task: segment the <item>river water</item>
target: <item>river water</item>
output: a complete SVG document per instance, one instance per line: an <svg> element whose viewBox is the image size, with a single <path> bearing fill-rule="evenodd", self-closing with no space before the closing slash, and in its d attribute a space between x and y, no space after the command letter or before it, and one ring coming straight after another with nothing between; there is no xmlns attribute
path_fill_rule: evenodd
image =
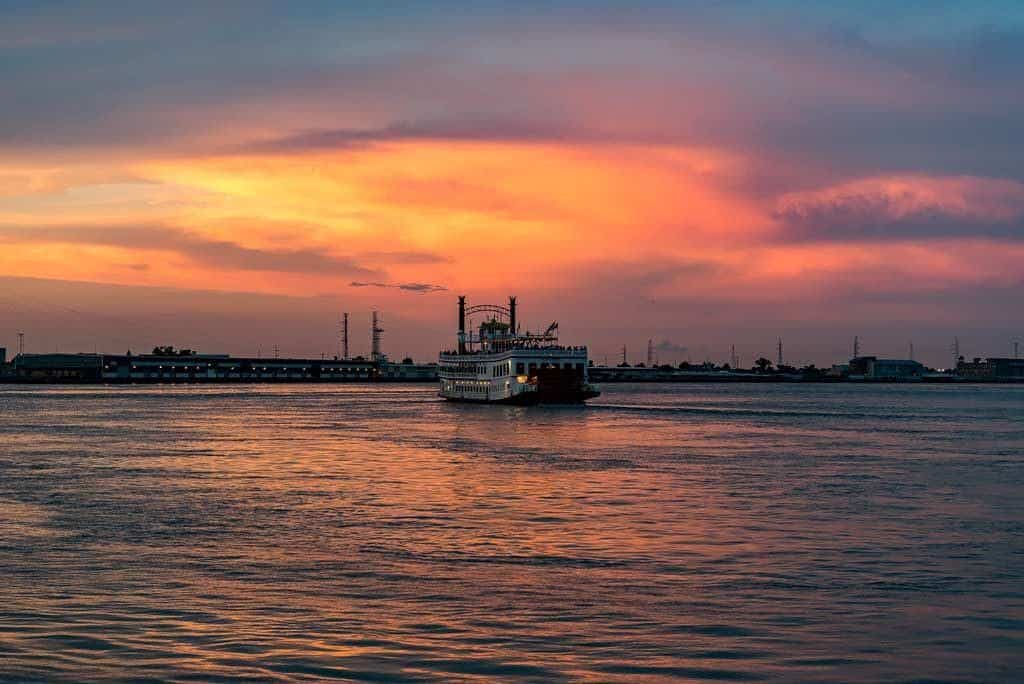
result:
<svg viewBox="0 0 1024 684"><path fill-rule="evenodd" d="M319 680L332 677L374 681L568 680L1019 681L1024 677L1024 386L610 385L589 407L512 408L445 404L425 385L0 388L0 680Z"/></svg>

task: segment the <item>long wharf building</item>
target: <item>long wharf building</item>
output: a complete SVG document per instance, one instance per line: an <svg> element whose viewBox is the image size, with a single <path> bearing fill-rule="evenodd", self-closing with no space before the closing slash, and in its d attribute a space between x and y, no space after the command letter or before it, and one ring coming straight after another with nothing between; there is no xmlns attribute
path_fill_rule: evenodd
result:
<svg viewBox="0 0 1024 684"><path fill-rule="evenodd" d="M437 367L433 364L393 364L385 361L322 359L238 357L216 354L162 355L156 354L130 355L82 354L21 354L13 359L6 370L8 380L26 383L214 383L235 382L312 382L433 381L437 380Z"/></svg>

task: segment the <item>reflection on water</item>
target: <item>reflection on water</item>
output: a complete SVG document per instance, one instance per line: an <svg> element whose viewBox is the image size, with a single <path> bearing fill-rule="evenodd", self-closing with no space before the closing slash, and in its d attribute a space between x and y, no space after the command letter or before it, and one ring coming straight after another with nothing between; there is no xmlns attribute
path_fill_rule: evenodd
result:
<svg viewBox="0 0 1024 684"><path fill-rule="evenodd" d="M1024 667L1024 387L703 386L606 386L602 397L587 408L506 408L444 404L426 386L45 388L0 387L0 678L313 679L336 677L379 681L716 679L863 680L923 679L1018 680Z"/></svg>

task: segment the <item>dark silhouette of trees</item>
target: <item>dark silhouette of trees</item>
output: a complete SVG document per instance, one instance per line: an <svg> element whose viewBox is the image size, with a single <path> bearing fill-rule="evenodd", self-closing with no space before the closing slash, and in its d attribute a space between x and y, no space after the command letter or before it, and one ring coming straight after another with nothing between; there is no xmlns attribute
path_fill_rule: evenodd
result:
<svg viewBox="0 0 1024 684"><path fill-rule="evenodd" d="M196 354L195 350L187 349L182 349L178 350L173 346L170 345L166 346L154 346L152 353L153 355L168 356L191 356Z"/></svg>

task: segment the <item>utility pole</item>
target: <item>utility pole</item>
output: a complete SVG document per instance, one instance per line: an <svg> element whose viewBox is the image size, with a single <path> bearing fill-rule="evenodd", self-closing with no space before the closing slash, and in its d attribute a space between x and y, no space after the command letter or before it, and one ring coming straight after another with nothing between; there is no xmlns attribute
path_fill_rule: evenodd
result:
<svg viewBox="0 0 1024 684"><path fill-rule="evenodd" d="M622 364L627 365L628 365L627 356L627 348L625 344L624 346L623 344L621 354L622 352Z"/></svg>
<svg viewBox="0 0 1024 684"><path fill-rule="evenodd" d="M24 339L25 333L18 331L17 335L19 343L19 356L24 354Z"/></svg>
<svg viewBox="0 0 1024 684"><path fill-rule="evenodd" d="M654 355L653 340L649 338L647 348L647 366L649 367L653 366L654 362Z"/></svg>
<svg viewBox="0 0 1024 684"><path fill-rule="evenodd" d="M279 358L279 348L277 344L275 344L273 348L274 352L274 358L277 359Z"/></svg>
<svg viewBox="0 0 1024 684"><path fill-rule="evenodd" d="M855 335L853 342L853 358L859 358L860 354L859 341L859 337Z"/></svg>
<svg viewBox="0 0 1024 684"><path fill-rule="evenodd" d="M915 361L914 354L914 346L913 341L909 342L909 359L913 361L914 359Z"/></svg>
<svg viewBox="0 0 1024 684"><path fill-rule="evenodd" d="M960 347L958 337L954 337L952 348L953 358L953 364L952 368L955 370L957 368L961 354L960 353Z"/></svg>
<svg viewBox="0 0 1024 684"><path fill-rule="evenodd" d="M781 336L778 340L777 359L777 368L781 368L784 364L783 349L783 342Z"/></svg>
<svg viewBox="0 0 1024 684"><path fill-rule="evenodd" d="M739 363L734 344L732 344L730 352L730 367L734 370L738 367Z"/></svg>

